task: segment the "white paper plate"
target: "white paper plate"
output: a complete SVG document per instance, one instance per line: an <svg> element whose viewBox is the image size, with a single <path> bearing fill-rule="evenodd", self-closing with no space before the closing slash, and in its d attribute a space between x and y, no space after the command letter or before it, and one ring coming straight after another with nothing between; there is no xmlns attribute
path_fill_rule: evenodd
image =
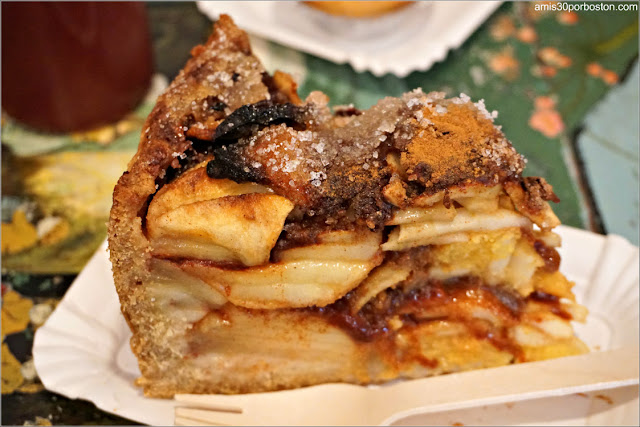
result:
<svg viewBox="0 0 640 427"><path fill-rule="evenodd" d="M501 3L500 1L454 1L418 2L396 12L374 19L352 19L332 16L309 7L299 2L278 1L241 2L235 1L197 1L198 9L212 19L217 19L221 13L229 14L240 27L253 34L338 63L350 63L356 71L369 71L378 76L390 73L403 77L415 70L428 70L434 63L444 59L450 49L458 48L472 33Z"/></svg>
<svg viewBox="0 0 640 427"><path fill-rule="evenodd" d="M36 331L33 350L36 369L46 388L71 398L88 399L104 410L139 422L157 425L173 424L174 404L172 400L145 398L133 382L139 374L136 360L129 347L130 332L120 312L120 306L113 282L105 243L89 262L45 324ZM605 236L562 226L556 229L563 239L561 271L576 283L575 292L579 301L590 309L590 314L586 325L576 324L576 332L594 351L611 349L626 345L637 345L639 333L639 256L637 248L621 237L613 235ZM638 387L626 387L604 392L605 398L596 392L585 395L573 395L409 417L399 421L397 425L485 424L500 425L574 425L620 424L638 425Z"/></svg>

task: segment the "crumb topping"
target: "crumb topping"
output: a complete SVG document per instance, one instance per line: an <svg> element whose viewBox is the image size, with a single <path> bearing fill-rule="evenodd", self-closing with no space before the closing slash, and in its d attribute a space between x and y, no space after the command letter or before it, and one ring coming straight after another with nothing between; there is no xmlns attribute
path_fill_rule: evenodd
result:
<svg viewBox="0 0 640 427"><path fill-rule="evenodd" d="M427 94L418 89L399 98L385 98L367 111L350 111L344 116L345 108L338 108L332 116L324 96L313 94L303 103L304 118L295 124L283 123L252 127L248 135L213 149L212 176L252 180L270 186L277 192L295 202L306 216L325 216L327 224L361 220L371 228L379 228L391 210L390 205L383 197L382 190L391 180L399 165L389 165L386 159L390 152L400 157L399 166L406 181L420 186L419 192L435 192L452 185L477 181L490 185L521 174L524 161L493 122L497 112L488 112L483 101L474 103L464 94L447 100L442 93L434 92ZM342 120L336 125L336 117Z"/></svg>
<svg viewBox="0 0 640 427"><path fill-rule="evenodd" d="M401 164L405 168L409 181L418 181L425 186L427 192L436 191L465 180L479 180L495 184L509 176L517 176L522 172L524 161L493 122L497 112L488 113L483 100L474 104L467 95L463 94L456 98L445 99L443 93L433 93L426 95L418 91L405 95L411 114L408 119L409 132L396 134L396 139L402 142Z"/></svg>
<svg viewBox="0 0 640 427"><path fill-rule="evenodd" d="M524 162L493 121L497 113L488 111L483 101L473 102L465 94L447 100L442 92L424 93L420 88L397 98L386 97L365 112L351 106L339 107L331 112L326 95L314 91L301 103L289 78L271 78L250 51L248 38L243 33L231 29L232 23L224 18L206 44L193 50L194 57L162 96L147 122L149 127L143 134L143 141L150 144L145 155L148 160L142 165L160 187L197 163L208 160L207 173L211 178L227 178L239 182L251 181L266 185L296 204L300 219L321 217L328 226L350 227L357 223L373 229L382 228L393 206L384 196L384 188L393 183L397 195L404 199L436 192L453 185L465 185L475 182L491 185L520 176Z"/></svg>

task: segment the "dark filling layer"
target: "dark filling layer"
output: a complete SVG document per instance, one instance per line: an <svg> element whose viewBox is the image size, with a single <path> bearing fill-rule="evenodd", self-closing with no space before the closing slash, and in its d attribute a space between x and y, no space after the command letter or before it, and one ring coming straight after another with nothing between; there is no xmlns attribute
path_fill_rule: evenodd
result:
<svg viewBox="0 0 640 427"><path fill-rule="evenodd" d="M547 246L545 243L540 240L536 240L534 243L534 247L538 254L541 256L545 263L544 269L548 272L554 272L559 269L560 261L560 256L558 252L552 247Z"/></svg>
<svg viewBox="0 0 640 427"><path fill-rule="evenodd" d="M572 320L571 314L565 311L560 303L560 298L554 295L553 295L538 291L534 291L528 298L532 300L537 302L546 304L548 307L550 312L566 320Z"/></svg>
<svg viewBox="0 0 640 427"><path fill-rule="evenodd" d="M354 340L368 342L394 338L395 330L391 325L393 318L402 321L402 328L409 328L427 322L438 320L454 321L465 324L470 332L478 338L490 341L495 347L512 353L517 356L521 350L506 336L507 328L514 326L518 323L527 301L532 300L548 305L550 312L570 321L571 315L562 309L558 297L537 291L525 298L505 288L485 285L482 280L476 277L465 276L444 281L429 280L420 287L405 291L401 288L388 289L371 300L357 313L352 313L350 301L354 298L354 291L329 306L302 309L316 315L321 316L330 323L348 333ZM474 316L474 309L488 310L499 319L499 326Z"/></svg>
<svg viewBox="0 0 640 427"><path fill-rule="evenodd" d="M430 280L425 284L407 291L400 288L386 290L371 300L358 313L352 314L350 302L354 297L353 291L331 305L306 309L321 315L335 325L345 330L355 339L363 341L370 341L392 332L389 322L396 315L405 325L414 325L424 321L435 320L471 320L470 308L481 307L488 309L505 321L512 323L517 321L524 303L521 297L505 289L484 285L479 278L466 276L444 281Z"/></svg>

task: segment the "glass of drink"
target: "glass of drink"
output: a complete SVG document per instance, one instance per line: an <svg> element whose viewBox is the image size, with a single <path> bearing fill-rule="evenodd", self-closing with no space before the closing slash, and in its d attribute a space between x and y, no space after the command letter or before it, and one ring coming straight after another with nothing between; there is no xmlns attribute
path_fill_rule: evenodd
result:
<svg viewBox="0 0 640 427"><path fill-rule="evenodd" d="M86 130L116 121L134 109L144 96L148 88L153 69L151 43L145 3L133 2L2 2L2 108L9 116L24 124L39 130L57 132Z"/></svg>

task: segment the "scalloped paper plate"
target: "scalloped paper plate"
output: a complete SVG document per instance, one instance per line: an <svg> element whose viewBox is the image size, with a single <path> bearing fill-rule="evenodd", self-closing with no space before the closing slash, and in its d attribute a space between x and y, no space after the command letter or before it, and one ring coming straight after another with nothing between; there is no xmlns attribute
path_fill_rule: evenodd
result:
<svg viewBox="0 0 640 427"><path fill-rule="evenodd" d="M296 1L271 1L249 2L227 1L201 1L196 3L200 11L215 21L221 13L229 14L240 27L253 34L305 52L339 63L350 63L356 71L370 71L378 77L390 72L402 78L413 71L429 69L435 62L444 60L449 50L459 47L473 32L500 5L501 1L420 1L382 17L366 19L355 19L332 16Z"/></svg>
<svg viewBox="0 0 640 427"><path fill-rule="evenodd" d="M35 365L40 378L46 388L71 398L88 399L104 410L139 422L156 425L172 425L174 415L174 400L145 398L133 383L139 374L137 362L129 347L130 332L121 314L118 297L113 283L105 242L77 278L47 322L36 331L33 349ZM639 345L639 249L617 235L603 236L561 225L557 230L563 238L561 271L576 283L575 291L578 301L590 309L587 324L575 324L576 333L593 351L613 349L625 345ZM555 397L414 416L400 420L396 425L490 424L495 425L638 425L638 386L630 386L604 392Z"/></svg>

